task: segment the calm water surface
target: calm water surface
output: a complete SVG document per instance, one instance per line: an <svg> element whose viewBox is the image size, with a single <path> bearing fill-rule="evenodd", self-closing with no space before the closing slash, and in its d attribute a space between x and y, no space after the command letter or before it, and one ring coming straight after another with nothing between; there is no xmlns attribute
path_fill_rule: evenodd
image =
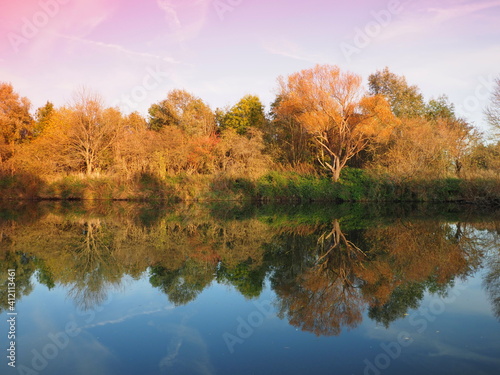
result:
<svg viewBox="0 0 500 375"><path fill-rule="evenodd" d="M0 209L0 312L1 374L152 374L499 374L500 366L500 212L480 212L458 207L411 208L398 206L378 208L358 206L256 207L230 207L188 206L166 207L126 204L93 205L46 203ZM15 340L8 339L12 319L8 293L8 269L15 269ZM8 366L10 340L15 342L15 368Z"/></svg>

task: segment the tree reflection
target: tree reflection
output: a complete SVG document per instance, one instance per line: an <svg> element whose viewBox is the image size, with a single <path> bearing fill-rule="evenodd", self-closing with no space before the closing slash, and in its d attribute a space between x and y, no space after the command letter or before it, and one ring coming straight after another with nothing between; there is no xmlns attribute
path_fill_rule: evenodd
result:
<svg viewBox="0 0 500 375"><path fill-rule="evenodd" d="M158 288L167 295L170 301L175 305L182 305L192 301L209 285L213 278L214 269L209 266L200 264L188 259L180 269L170 270L161 266L153 266L150 270L150 282L152 286Z"/></svg>
<svg viewBox="0 0 500 375"><path fill-rule="evenodd" d="M16 269L15 278L15 292L16 300L20 300L24 296L28 295L33 291L33 286L31 279L36 271L36 265L33 258L24 253L7 251L4 254L0 254L4 258L0 258L0 278L1 282L0 295L0 313L9 309L8 286L9 280L8 269Z"/></svg>
<svg viewBox="0 0 500 375"><path fill-rule="evenodd" d="M244 297L251 298L258 297L261 293L264 286L264 282L268 269L267 265L255 265L250 258L248 261L239 264L231 268L222 263L218 269L217 274L217 280L234 286Z"/></svg>
<svg viewBox="0 0 500 375"><path fill-rule="evenodd" d="M81 222L77 227L81 228L82 235L78 238L76 242L72 247L72 251L74 255L74 265L70 270L73 279L68 294L75 302L80 309L85 311L103 303L107 300L110 289L120 284L123 273L120 267L120 262L114 257L113 250L113 238L112 234L106 226L102 223L100 219L89 219Z"/></svg>
<svg viewBox="0 0 500 375"><path fill-rule="evenodd" d="M357 278L355 269L360 266L366 256L354 243L347 239L346 235L340 230L340 224L338 220L334 220L330 228L319 235L315 249L313 249L315 261L309 267L304 267L302 272L294 279L284 283L275 279L276 283L275 288L279 298L279 313L281 317L286 316L292 325L299 327L304 330L313 332L318 335L338 335L343 327L354 328L361 322L364 302L359 286L361 281Z"/></svg>
<svg viewBox="0 0 500 375"><path fill-rule="evenodd" d="M372 319L382 324L387 328L394 321L405 316L409 309L416 309L418 308L427 288L426 283L409 282L395 288L387 302L383 304L377 304L370 306L368 316Z"/></svg>
<svg viewBox="0 0 500 375"><path fill-rule="evenodd" d="M316 246L310 246L303 259L301 272L291 278L273 278L274 286L279 298L280 316L289 318L291 324L319 335L339 335L343 327L352 328L361 322L363 310L369 308L369 317L387 326L395 320L406 316L409 309L417 309L425 292L445 294L455 278L468 276L478 268L482 254L478 249L480 243L469 226L462 223L454 225L433 221L407 222L397 221L391 225L370 227L362 231L350 231L348 235L342 231L340 221L334 220L330 228L323 228L312 235L317 237ZM350 240L353 236L357 237L363 249Z"/></svg>
<svg viewBox="0 0 500 375"><path fill-rule="evenodd" d="M484 283L492 305L493 311L496 317L500 320L500 256L497 254L496 258L492 260L489 266L489 271L484 279Z"/></svg>
<svg viewBox="0 0 500 375"><path fill-rule="evenodd" d="M111 213L103 209L78 211L50 211L24 223L4 225L0 221L2 253L2 278L9 267L18 268L19 296L28 294L32 288L32 276L50 288L60 285L66 287L69 295L80 309L91 309L104 302L113 288L117 288L126 275L139 279L147 270L151 286L160 289L175 306L193 302L213 281L230 285L247 298L259 297L268 278L277 297L278 315L298 328L320 335L337 335L360 324L365 311L371 319L388 326L394 321L405 316L409 310L418 308L425 293L445 294L457 278L466 278L490 258L485 286L500 318L500 256L486 258L484 249L495 247L478 234L482 224L463 221L448 222L437 220L387 218L383 223L354 216L348 219L334 218L322 211L320 215L297 213L291 215L265 212L261 218L257 209L245 215L217 215L212 211L183 206L178 209L160 213L154 209L154 218L137 220L138 215L148 215L149 209L120 208L119 212ZM495 228L485 228L492 234Z"/></svg>
<svg viewBox="0 0 500 375"><path fill-rule="evenodd" d="M452 286L456 278L465 278L477 270L480 265L480 260L483 255L481 251L480 242L474 234L473 228L463 223L451 224L429 220L428 221L412 222L400 221L386 227L368 229L367 236L370 240L372 256L376 258L370 263L384 262L376 267L367 267L363 274L364 279L372 282L365 284L365 291L370 301L369 317L381 323L387 327L392 321L404 317L410 309L417 309L426 292L435 293L445 295L448 288Z"/></svg>
<svg viewBox="0 0 500 375"><path fill-rule="evenodd" d="M496 222L491 225L488 232L489 234L487 241L487 247L489 251L485 261L487 272L483 282L483 284L488 295L495 316L500 320L500 223Z"/></svg>

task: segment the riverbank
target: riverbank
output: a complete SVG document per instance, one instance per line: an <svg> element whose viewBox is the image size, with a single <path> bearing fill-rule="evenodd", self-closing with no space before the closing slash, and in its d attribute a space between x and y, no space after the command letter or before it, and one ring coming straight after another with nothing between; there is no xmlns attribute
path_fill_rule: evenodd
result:
<svg viewBox="0 0 500 375"><path fill-rule="evenodd" d="M208 175L180 175L163 179L147 174L128 180L106 176L91 177L74 175L46 180L33 176L24 174L4 176L0 178L0 195L2 200L113 200L138 201L161 200L171 202L194 201L249 201L274 202L458 202L487 205L500 205L500 181L493 179L462 179L452 178L428 180L403 180L375 178L361 170L347 169L339 182L334 183L328 178L289 172L271 172L257 179L242 178Z"/></svg>

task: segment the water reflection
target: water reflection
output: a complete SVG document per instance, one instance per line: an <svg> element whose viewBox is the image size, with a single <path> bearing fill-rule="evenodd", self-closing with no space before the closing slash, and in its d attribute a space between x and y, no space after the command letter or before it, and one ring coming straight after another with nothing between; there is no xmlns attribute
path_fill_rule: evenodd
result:
<svg viewBox="0 0 500 375"><path fill-rule="evenodd" d="M427 291L444 295L457 280L464 279L484 266L487 271L483 282L496 316L500 318L500 254L498 245L500 221L493 212L486 222L462 213L440 218L436 214L396 215L367 216L363 208L351 209L349 216L343 216L341 207L313 211L264 207L220 209L197 206L186 206L153 208L141 205L122 204L88 207L79 206L69 207L47 204L5 211L0 223L0 278L7 281L6 269L17 268L17 298L22 298L32 292L32 276L49 288L59 285L65 286L69 296L80 310L92 309L103 303L112 289L120 288L124 276L138 277L148 271L150 284L165 294L173 305L183 305L195 300L202 291L214 282L230 285L247 298L259 297L268 278L277 297L276 304L280 317L288 320L291 325L318 335L339 335L342 331L359 325L366 309L370 318L388 327L393 322L417 307ZM7 310L6 287L0 291L0 311Z"/></svg>
<svg viewBox="0 0 500 375"><path fill-rule="evenodd" d="M500 222L492 222L480 225L482 229L487 229L489 235L485 240L487 245L485 246L489 251L486 257L485 261L487 272L483 284L488 295L493 308L494 315L500 320L500 241Z"/></svg>

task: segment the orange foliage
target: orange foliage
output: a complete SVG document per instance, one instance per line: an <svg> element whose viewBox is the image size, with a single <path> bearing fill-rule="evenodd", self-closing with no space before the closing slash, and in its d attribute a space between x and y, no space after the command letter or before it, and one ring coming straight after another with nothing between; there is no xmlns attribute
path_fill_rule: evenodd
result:
<svg viewBox="0 0 500 375"><path fill-rule="evenodd" d="M363 150L373 141L381 141L386 138L397 121L393 115L387 102L382 96L366 96L361 86L361 77L350 72L342 73L338 67L327 65L317 65L316 67L290 75L287 80L280 78L280 100L276 112L294 116L313 137L321 152L317 159L323 166L331 171L333 180L338 180L342 168L346 165L347 161Z"/></svg>

